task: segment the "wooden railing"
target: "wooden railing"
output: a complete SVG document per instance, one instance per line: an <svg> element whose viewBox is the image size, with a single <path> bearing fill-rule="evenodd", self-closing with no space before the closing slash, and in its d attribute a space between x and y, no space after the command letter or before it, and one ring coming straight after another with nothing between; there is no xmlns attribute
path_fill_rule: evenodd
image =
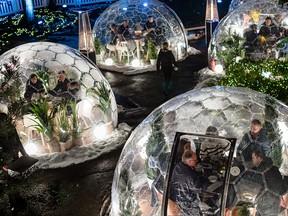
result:
<svg viewBox="0 0 288 216"><path fill-rule="evenodd" d="M0 0L0 17L8 15L13 14L19 13L23 11L25 6L22 4L22 0ZM61 6L65 5L70 6L78 6L90 4L103 3L111 3L115 1L116 0L55 0L56 7L57 6ZM44 8L48 6L49 2L49 0L31 0L33 1L33 5L35 9L40 8Z"/></svg>

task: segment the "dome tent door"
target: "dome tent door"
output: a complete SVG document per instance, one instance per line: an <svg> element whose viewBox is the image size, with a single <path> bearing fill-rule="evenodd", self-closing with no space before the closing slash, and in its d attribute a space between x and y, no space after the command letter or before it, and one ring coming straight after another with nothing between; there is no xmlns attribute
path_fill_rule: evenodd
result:
<svg viewBox="0 0 288 216"><path fill-rule="evenodd" d="M164 182L163 200L162 204L161 215L224 215L225 209L227 205L230 201L228 196L228 192L231 164L236 142L236 138L230 138L220 137L216 128L212 127L209 132L207 129L206 135L188 133L176 132L168 164L168 169Z"/></svg>

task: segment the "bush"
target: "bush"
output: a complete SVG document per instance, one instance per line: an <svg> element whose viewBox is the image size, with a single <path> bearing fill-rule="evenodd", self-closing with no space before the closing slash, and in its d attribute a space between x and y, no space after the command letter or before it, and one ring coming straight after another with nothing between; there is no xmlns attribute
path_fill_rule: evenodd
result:
<svg viewBox="0 0 288 216"><path fill-rule="evenodd" d="M283 102L288 105L287 91L288 93L288 61L272 60L267 61L265 60L254 61L249 59L244 59L237 63L233 61L230 65L226 65L226 76L221 78L217 84L217 85L228 86L246 87L254 90L260 92L270 95Z"/></svg>

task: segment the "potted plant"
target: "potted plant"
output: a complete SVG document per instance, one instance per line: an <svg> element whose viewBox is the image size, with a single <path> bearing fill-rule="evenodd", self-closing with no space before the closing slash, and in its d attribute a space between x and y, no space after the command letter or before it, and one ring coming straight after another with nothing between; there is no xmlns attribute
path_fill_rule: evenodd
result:
<svg viewBox="0 0 288 216"><path fill-rule="evenodd" d="M98 81L95 86L95 87L89 89L86 91L92 93L93 96L97 98L99 102L97 105L98 108L103 111L105 117L105 121L106 123L110 121L111 121L111 104L110 91L112 91L106 88L104 81L100 82Z"/></svg>
<svg viewBox="0 0 288 216"><path fill-rule="evenodd" d="M72 125L71 127L72 141L72 145L75 146L83 145L83 141L82 136L83 129L79 120L78 111L76 106L76 102L72 101L71 103L70 101L71 113L71 121Z"/></svg>
<svg viewBox="0 0 288 216"><path fill-rule="evenodd" d="M91 96L97 99L100 102L95 106L98 108L103 112L104 116L104 120L107 133L108 134L109 134L114 130L113 125L111 113L111 104L110 91L112 91L108 89L105 84L104 81L100 82L98 81L95 86L95 87L87 89L87 93L91 93Z"/></svg>
<svg viewBox="0 0 288 216"><path fill-rule="evenodd" d="M156 46L154 41L150 40L148 40L148 57L150 60L150 64L152 65L156 65L157 53L157 51Z"/></svg>
<svg viewBox="0 0 288 216"><path fill-rule="evenodd" d="M58 106L58 110L56 114L56 125L57 125L56 129L58 136L60 144L60 148L62 152L63 151L70 149L72 147L72 143L70 129L70 125L68 116L67 111L67 107L69 107L65 104L59 104Z"/></svg>
<svg viewBox="0 0 288 216"><path fill-rule="evenodd" d="M38 103L32 103L31 106L30 111L31 115L35 118L31 119L35 124L33 127L45 136L48 146L50 152L59 152L60 148L58 140L54 137L53 130L53 118L55 117L56 109L52 108L51 112L48 102L44 99Z"/></svg>
<svg viewBox="0 0 288 216"><path fill-rule="evenodd" d="M100 61L101 60L101 56L102 46L100 41L99 38L95 37L94 40L94 44L96 57L96 61Z"/></svg>

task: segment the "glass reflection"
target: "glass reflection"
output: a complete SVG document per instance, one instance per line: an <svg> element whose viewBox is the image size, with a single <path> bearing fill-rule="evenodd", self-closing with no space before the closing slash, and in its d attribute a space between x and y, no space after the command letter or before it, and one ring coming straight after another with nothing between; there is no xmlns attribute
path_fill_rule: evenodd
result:
<svg viewBox="0 0 288 216"><path fill-rule="evenodd" d="M228 186L229 178L230 169L229 165L232 160L236 139L229 139L220 137L216 127L209 126L206 131L206 135L201 135L185 133L176 133L176 134L171 154L169 172L166 179L167 188L165 192L164 191L165 200L162 207L164 211L164 215L219 215L223 215L225 210L226 196L223 194L227 194Z"/></svg>

